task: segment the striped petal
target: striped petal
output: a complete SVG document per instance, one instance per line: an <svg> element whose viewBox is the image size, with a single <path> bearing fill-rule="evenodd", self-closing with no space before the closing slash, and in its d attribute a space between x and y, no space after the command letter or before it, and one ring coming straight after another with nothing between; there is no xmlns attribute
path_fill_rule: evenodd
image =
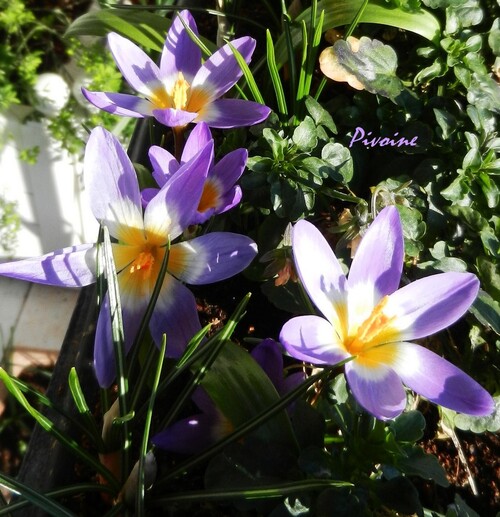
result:
<svg viewBox="0 0 500 517"><path fill-rule="evenodd" d="M210 127L224 129L254 125L266 120L271 111L268 107L256 102L239 99L226 98L224 99L218 99L204 106L195 122L205 121Z"/></svg>
<svg viewBox="0 0 500 517"><path fill-rule="evenodd" d="M345 368L345 373L349 386L352 391L354 396L361 406L377 418L383 420L395 418L406 408L406 395L400 378L391 368L381 365L376 368L360 366L356 361L346 363Z"/></svg>
<svg viewBox="0 0 500 517"><path fill-rule="evenodd" d="M395 206L389 206L382 210L375 219L362 239L350 268L348 280L349 289L355 289L360 283L363 288L365 297L373 290L374 307L383 296L393 293L398 289L403 266L404 248L402 228L399 215Z"/></svg>
<svg viewBox="0 0 500 517"><path fill-rule="evenodd" d="M166 334L167 343L166 356L177 358L181 356L185 349L187 344L191 339L201 328L197 311L195 298L188 288L171 276L167 274L150 321L150 329L152 337L159 347L162 340L163 334Z"/></svg>
<svg viewBox="0 0 500 517"><path fill-rule="evenodd" d="M185 163L191 159L212 140L212 136L209 128L207 124L203 122L201 122L194 127L186 141L182 154L181 159L181 163Z"/></svg>
<svg viewBox="0 0 500 517"><path fill-rule="evenodd" d="M293 318L283 325L279 338L289 355L299 360L315 364L328 364L333 365L349 356L345 351L336 336L335 331L330 323L323 318L312 315L308 316L301 316Z"/></svg>
<svg viewBox="0 0 500 517"><path fill-rule="evenodd" d="M129 242L137 232L142 232L143 228L141 198L136 173L130 160L115 136L103 128L97 127L92 132L87 143L84 160L84 170L85 184L88 191L88 198L93 213L97 220L108 226L111 235L125 242Z"/></svg>
<svg viewBox="0 0 500 517"><path fill-rule="evenodd" d="M198 114L194 112L186 111L180 109L169 108L165 109L153 109L153 115L159 122L168 127L182 127L192 122L197 118Z"/></svg>
<svg viewBox="0 0 500 517"><path fill-rule="evenodd" d="M144 215L144 225L148 233L166 240L168 235L172 241L179 236L191 222L194 213L197 209L210 163L213 158L213 143L209 143L197 156L182 166L151 201L146 208Z"/></svg>
<svg viewBox="0 0 500 517"><path fill-rule="evenodd" d="M447 272L430 276L416 281L405 286L389 296L383 312L387 316L394 319L391 325L394 330L394 340L401 341L411 340L428 336L445 328L457 321L467 310L476 298L479 288L479 281L475 275L468 273Z"/></svg>
<svg viewBox="0 0 500 517"><path fill-rule="evenodd" d="M300 220L292 229L292 246L296 268L303 285L314 304L332 324L339 337L343 339L347 334L347 281L341 266L324 237L315 226L305 220Z"/></svg>
<svg viewBox="0 0 500 517"><path fill-rule="evenodd" d="M177 76L178 72L182 72L186 80L191 83L201 65L201 50L190 37L181 20L181 18L194 34L198 35L197 27L194 19L188 10L183 10L174 20L168 32L161 58L160 65L160 69L162 77L166 77Z"/></svg>
<svg viewBox="0 0 500 517"><path fill-rule="evenodd" d="M82 244L57 250L39 257L0 264L0 275L12 278L48 285L68 287L81 287L96 282L96 247L91 244Z"/></svg>
<svg viewBox="0 0 500 517"><path fill-rule="evenodd" d="M154 107L150 101L133 95L127 94L107 92L92 92L82 87L82 93L89 102L98 108L115 115L140 118L152 115Z"/></svg>
<svg viewBox="0 0 500 517"><path fill-rule="evenodd" d="M192 89L204 89L210 101L221 96L229 90L239 79L243 73L230 47L226 44L206 60L204 64L200 67L192 82ZM231 42L231 45L240 53L247 63L249 62L256 45L255 40L249 37L242 37Z"/></svg>
<svg viewBox="0 0 500 517"><path fill-rule="evenodd" d="M494 401L490 394L474 380L451 363L426 348L410 343L401 343L398 347L398 352L395 358L394 369L406 385L414 391L435 403L461 413L478 416L490 415L494 410Z"/></svg>
<svg viewBox="0 0 500 517"><path fill-rule="evenodd" d="M226 279L239 273L247 267L256 255L257 251L256 244L247 236L226 232L213 232L188 241L173 245L170 252L168 269L170 273L185 282L194 285L211 283Z"/></svg>
<svg viewBox="0 0 500 517"><path fill-rule="evenodd" d="M154 95L154 91L162 84L161 80L159 68L151 58L141 49L129 40L116 33L110 33L108 36L108 43L117 65L125 79L134 90L148 98Z"/></svg>
<svg viewBox="0 0 500 517"><path fill-rule="evenodd" d="M163 187L167 180L177 172L180 166L174 156L169 151L158 146L151 146L148 153L149 158L153 167L153 171L152 176L160 187Z"/></svg>

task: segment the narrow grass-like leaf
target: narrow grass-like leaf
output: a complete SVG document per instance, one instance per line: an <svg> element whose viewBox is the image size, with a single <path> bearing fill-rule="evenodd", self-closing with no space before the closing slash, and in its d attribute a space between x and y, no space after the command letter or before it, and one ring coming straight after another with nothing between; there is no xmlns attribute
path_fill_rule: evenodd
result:
<svg viewBox="0 0 500 517"><path fill-rule="evenodd" d="M0 378L4 383L7 389L16 399L21 405L37 422L42 428L56 438L60 443L74 454L90 467L94 469L106 479L114 490L118 490L118 482L107 468L106 468L95 458L82 448L79 444L56 427L52 421L41 413L29 403L27 399L8 374L0 366Z"/></svg>
<svg viewBox="0 0 500 517"><path fill-rule="evenodd" d="M92 438L94 444L99 452L104 452L105 446L102 440L102 438L94 418L89 408L84 396L75 367L72 367L70 371L68 382L73 399L78 410L84 421L84 426L88 435Z"/></svg>
<svg viewBox="0 0 500 517"><path fill-rule="evenodd" d="M308 479L299 481L258 487L251 486L245 488L216 490L188 491L155 499L152 505L167 507L173 503L178 503L182 502L187 503L215 501L254 500L259 499L280 498L299 493L310 491L322 491L327 488L336 487L350 487L354 486L352 483L327 479Z"/></svg>
<svg viewBox="0 0 500 517"><path fill-rule="evenodd" d="M254 100L259 103L265 105L265 102L261 93L258 87L254 77L248 65L243 57L239 51L230 43L228 44L236 59L236 60L242 71L246 81L251 94Z"/></svg>
<svg viewBox="0 0 500 517"><path fill-rule="evenodd" d="M110 486L90 483L82 483L80 484L75 484L70 486L47 492L43 494L46 498L55 499L66 497L70 497L76 495L80 495L87 492L109 493L112 497L115 493ZM0 517L9 516L11 512L15 512L33 504L30 500L21 500L9 504L0 510Z"/></svg>
<svg viewBox="0 0 500 517"><path fill-rule="evenodd" d="M164 44L166 34L171 24L170 20L162 16L155 14L143 11L115 8L110 8L86 13L75 20L66 31L65 37L70 37L86 35L103 37L111 32L115 32L144 47L156 51L161 52Z"/></svg>
<svg viewBox="0 0 500 517"><path fill-rule="evenodd" d="M281 411L308 390L310 386L328 376L334 369L339 367L352 360L352 357L342 361L331 367L325 368L317 374L311 376L302 383L264 411L263 411L243 425L239 427L228 436L194 457L189 459L177 466L156 483L157 488L167 485L172 479L205 461L223 450L228 445L238 440L264 423Z"/></svg>
<svg viewBox="0 0 500 517"><path fill-rule="evenodd" d="M126 375L125 360L125 353L124 336L121 305L117 275L113 257L109 231L107 227L103 225L103 243L99 247L99 252L102 252L108 288L109 305L111 322L111 328L116 369L116 380L118 388L119 416L122 417L129 414L128 401L128 379ZM122 429L122 442L121 446L122 454L122 473L128 472L129 460L129 452L131 440L128 424L128 420L124 418Z"/></svg>
<svg viewBox="0 0 500 517"><path fill-rule="evenodd" d="M324 15L324 11L322 11L320 15L319 19L317 23L314 27L314 32L312 35L312 39L309 51L307 57L307 73L305 78L304 91L304 95L306 96L310 95L311 84L314 71L317 61L317 56L320 44L323 31ZM314 21L316 18L314 16Z"/></svg>
<svg viewBox="0 0 500 517"><path fill-rule="evenodd" d="M291 27L291 20L287 13L284 4L283 6L283 35L278 40L275 46L276 65L279 70L285 62L287 62L290 81L290 98L293 103L293 113L297 113L296 100L296 96L298 80L295 59L295 50ZM281 55L283 51L285 53Z"/></svg>
<svg viewBox="0 0 500 517"><path fill-rule="evenodd" d="M307 57L309 50L309 45L307 29L306 23L303 19L301 24L302 34L302 53L298 84L296 93L295 94L295 98L297 102L301 101L305 94L304 91L304 87L306 78L307 68ZM296 119L298 114L295 111Z"/></svg>
<svg viewBox="0 0 500 517"><path fill-rule="evenodd" d="M161 347L150 396L148 408L144 425L139 461L138 482L136 497L136 513L137 517L144 517L145 476L145 461L148 447L150 430L152 419L154 405L158 388L167 346L167 338L164 334L163 337Z"/></svg>
<svg viewBox="0 0 500 517"><path fill-rule="evenodd" d="M147 330L163 284L167 271L170 252L170 240L168 239L165 247L166 249L154 288L149 301L133 344L130 362L130 367L127 375L130 377L131 369L136 363L140 345L142 342ZM132 397L135 401L136 396Z"/></svg>
<svg viewBox="0 0 500 517"><path fill-rule="evenodd" d="M180 410L202 380L205 374L217 357L221 349L225 344L234 330L234 328L243 315L243 312L249 299L249 295L247 295L238 306L235 312L223 329L204 345L203 350L207 350L206 356L201 360L195 363L187 361L185 364L190 363L193 375L187 383L163 420L160 427L165 428L171 424ZM192 358L197 357L194 353Z"/></svg>
<svg viewBox="0 0 500 517"><path fill-rule="evenodd" d="M12 491L20 493L25 498L37 507L43 510L53 517L76 517L76 515L58 503L46 496L37 492L28 486L15 479L0 472L0 484ZM8 511L12 511L11 507Z"/></svg>
<svg viewBox="0 0 500 517"><path fill-rule="evenodd" d="M286 116L288 115L288 110L283 87L276 64L274 45L270 31L267 28L266 35L267 63L275 94L279 113Z"/></svg>
<svg viewBox="0 0 500 517"><path fill-rule="evenodd" d="M351 36L360 21L367 6L369 2L369 0L364 0L350 25L347 30L345 34L344 39L346 39Z"/></svg>

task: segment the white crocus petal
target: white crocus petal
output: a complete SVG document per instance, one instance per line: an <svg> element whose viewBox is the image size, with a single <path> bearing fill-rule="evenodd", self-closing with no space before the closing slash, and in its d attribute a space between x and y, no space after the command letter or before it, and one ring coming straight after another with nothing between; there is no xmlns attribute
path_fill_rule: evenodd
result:
<svg viewBox="0 0 500 517"><path fill-rule="evenodd" d="M355 286L349 288L347 295L348 302L347 307L349 336L355 335L359 327L372 313L377 301L379 300L379 295L375 291L373 284L369 283L358 282Z"/></svg>
<svg viewBox="0 0 500 517"><path fill-rule="evenodd" d="M144 226L143 217L139 207L129 199L123 198L115 202L110 203L107 209L105 219L100 221L104 225L108 228L110 235L122 242L129 244L135 244L139 240L144 240Z"/></svg>

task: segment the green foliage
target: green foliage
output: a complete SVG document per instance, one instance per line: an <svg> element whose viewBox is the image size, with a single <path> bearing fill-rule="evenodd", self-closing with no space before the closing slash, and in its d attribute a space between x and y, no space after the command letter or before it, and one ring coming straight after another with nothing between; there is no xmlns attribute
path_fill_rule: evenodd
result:
<svg viewBox="0 0 500 517"><path fill-rule="evenodd" d="M0 196L0 245L3 251L7 253L13 253L15 249L17 240L17 233L20 227L20 218L16 210L17 204L16 202L11 202L6 200Z"/></svg>

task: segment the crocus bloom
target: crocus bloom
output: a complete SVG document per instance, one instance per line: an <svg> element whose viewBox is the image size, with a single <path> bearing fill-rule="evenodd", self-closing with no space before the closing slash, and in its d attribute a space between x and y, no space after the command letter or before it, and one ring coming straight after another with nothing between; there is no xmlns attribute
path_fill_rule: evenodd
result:
<svg viewBox="0 0 500 517"><path fill-rule="evenodd" d="M198 46L192 41L181 20L196 34L198 34L194 19L188 11L182 11L172 24L167 35L159 66L138 47L128 40L115 33L109 34L108 39L109 46L115 60L126 81L143 97L126 94L101 92L91 92L83 88L83 93L88 100L97 107L114 114L133 117L153 116L161 123L170 127L182 127L192 122L206 122L210 127L229 128L256 124L266 119L270 111L267 107L255 102L236 99L219 99L242 77L242 72L229 45L223 46L201 65L201 52ZM255 48L255 40L249 37L243 37L232 41L232 45L248 63Z"/></svg>
<svg viewBox="0 0 500 517"><path fill-rule="evenodd" d="M168 242L172 242L166 275L150 323L150 330L156 342L160 342L164 332L167 336L167 356L178 357L187 343L200 328L194 296L181 281L193 284L205 284L225 279L243 270L256 255L256 244L245 236L228 233L210 233L189 241L175 243L188 224L197 208L213 153L211 142L181 167L176 174L149 203L143 214L139 186L132 163L114 136L102 128L95 128L89 137L84 160L84 179L93 213L98 221L108 227L110 235L118 241L112 245L119 285L123 316L126 352L130 349L158 277ZM0 265L0 274L43 284L73 287L88 285L96 280L96 246L91 243L59 250L40 257ZM108 297L106 296L101 307L97 325L94 358L97 377L101 386L108 387L115 379L115 368Z"/></svg>
<svg viewBox="0 0 500 517"><path fill-rule="evenodd" d="M190 224L200 224L206 221L213 215L225 212L240 202L242 195L241 188L235 184L244 171L249 152L245 149L237 149L224 156L215 166L213 160L211 161L198 207ZM195 126L187 140L179 163L169 151L157 146L152 146L149 151L149 155L153 168L153 177L161 188L184 164L190 160L210 142L213 142L209 128L204 122ZM147 205L150 199L156 195L159 189L149 188L142 191L143 204Z"/></svg>
<svg viewBox="0 0 500 517"><path fill-rule="evenodd" d="M295 317L285 324L279 337L289 354L297 359L321 365L331 365L353 356L353 360L345 364L345 373L351 390L358 401L368 412L381 419L395 418L406 406L406 396L402 383L437 404L471 415L488 415L494 410L493 399L479 384L453 365L428 349L408 341L421 338L441 330L458 320L474 301L480 285L475 275L468 273L443 273L424 278L398 289L404 258L402 229L397 208L387 206L378 216L370 227L359 245L347 279L333 252L320 232L310 222L300 221L293 227L292 246L297 272L308 295L323 316L312 315Z"/></svg>
<svg viewBox="0 0 500 517"><path fill-rule="evenodd" d="M232 424L217 407L202 387L196 389L191 398L202 412L181 420L180 420L154 436L151 441L160 448L183 454L197 454L231 433L234 429ZM273 339L265 339L255 347L251 354L273 383L279 395L282 396L298 385L304 380L304 372L298 372L283 378L283 357L279 346Z"/></svg>

